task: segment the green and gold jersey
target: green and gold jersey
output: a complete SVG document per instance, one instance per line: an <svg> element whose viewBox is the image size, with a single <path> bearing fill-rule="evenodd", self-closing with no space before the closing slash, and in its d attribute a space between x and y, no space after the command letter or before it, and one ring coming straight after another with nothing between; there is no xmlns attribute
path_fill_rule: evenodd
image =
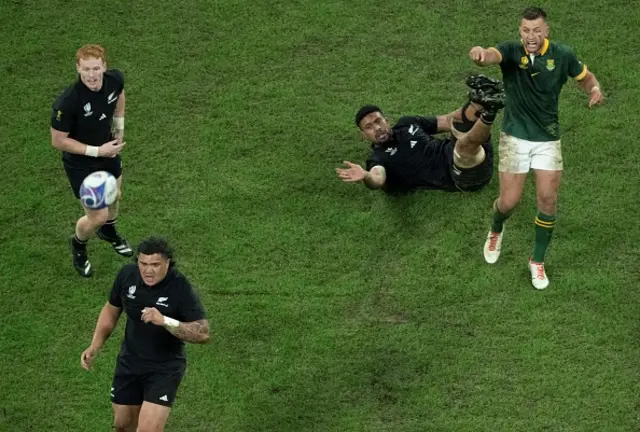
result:
<svg viewBox="0 0 640 432"><path fill-rule="evenodd" d="M528 55L522 42L509 41L498 44L496 48L501 58L500 65L505 86L506 98L502 131L515 137L530 141L554 141L560 139L560 130L558 120L558 102L562 87L570 76L581 81L587 74L587 69L568 46L551 42L546 38L539 55Z"/></svg>

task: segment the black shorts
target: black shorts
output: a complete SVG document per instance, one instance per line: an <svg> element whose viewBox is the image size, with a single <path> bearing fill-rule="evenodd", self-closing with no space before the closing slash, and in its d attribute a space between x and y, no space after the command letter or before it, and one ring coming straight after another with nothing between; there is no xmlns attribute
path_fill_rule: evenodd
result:
<svg viewBox="0 0 640 432"><path fill-rule="evenodd" d="M136 371L129 367L124 363L118 360L115 371L110 394L112 403L120 405L142 405L143 402L148 402L164 406L171 407L175 400L178 389L184 375L186 367L184 364L172 365L168 368L153 371L143 372Z"/></svg>
<svg viewBox="0 0 640 432"><path fill-rule="evenodd" d="M118 155L114 158L103 158L99 163L84 167L66 164L63 165L75 197L79 199L80 197L79 191L83 181L90 174L97 171L106 171L112 174L117 179L122 175L122 161L120 155Z"/></svg>
<svg viewBox="0 0 640 432"><path fill-rule="evenodd" d="M460 191L471 192L478 191L487 185L491 180L493 172L493 159L488 153L481 164L471 168L458 168L453 161L451 161L450 172L456 186Z"/></svg>

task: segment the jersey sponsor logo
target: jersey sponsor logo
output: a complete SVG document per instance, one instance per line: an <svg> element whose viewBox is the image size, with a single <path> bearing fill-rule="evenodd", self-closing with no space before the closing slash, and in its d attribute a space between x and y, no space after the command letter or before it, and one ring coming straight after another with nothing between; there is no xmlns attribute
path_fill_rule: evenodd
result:
<svg viewBox="0 0 640 432"><path fill-rule="evenodd" d="M387 148L385 151L385 152L390 153L391 156L395 155L397 151L397 148L395 147L391 148Z"/></svg>
<svg viewBox="0 0 640 432"><path fill-rule="evenodd" d="M410 141L410 144L411 148L414 148L417 143L417 141L412 141L414 140Z"/></svg>
<svg viewBox="0 0 640 432"><path fill-rule="evenodd" d="M118 95L115 95L115 91L108 95L107 103L110 104L117 100L118 99Z"/></svg>
<svg viewBox="0 0 640 432"><path fill-rule="evenodd" d="M553 71L555 68L555 64L554 59L547 59L546 69L550 71Z"/></svg>
<svg viewBox="0 0 640 432"><path fill-rule="evenodd" d="M410 125L409 132L412 136L413 135L417 132L418 128L418 126L417 128L414 124Z"/></svg>
<svg viewBox="0 0 640 432"><path fill-rule="evenodd" d="M168 303L167 302L169 297L159 297L157 300L156 305L164 306L165 307L169 307Z"/></svg>
<svg viewBox="0 0 640 432"><path fill-rule="evenodd" d="M537 76L540 72L533 72L535 73L531 73L532 78L533 77Z"/></svg>
<svg viewBox="0 0 640 432"><path fill-rule="evenodd" d="M128 292L127 297L131 299L135 299L136 298L134 294L135 294L136 290L136 285L133 285L128 288Z"/></svg>
<svg viewBox="0 0 640 432"><path fill-rule="evenodd" d="M102 113L99 119L99 121L103 120L104 119L108 117L103 113Z"/></svg>
<svg viewBox="0 0 640 432"><path fill-rule="evenodd" d="M83 106L85 112L84 117L87 117L92 115L93 113L91 110L91 105L92 104L88 103Z"/></svg>
<svg viewBox="0 0 640 432"><path fill-rule="evenodd" d="M522 56L521 58L519 67L522 69L526 69L529 63L529 58L526 56Z"/></svg>
<svg viewBox="0 0 640 432"><path fill-rule="evenodd" d="M56 114L56 121L61 121L61 118L63 114L64 113L60 110L58 110Z"/></svg>

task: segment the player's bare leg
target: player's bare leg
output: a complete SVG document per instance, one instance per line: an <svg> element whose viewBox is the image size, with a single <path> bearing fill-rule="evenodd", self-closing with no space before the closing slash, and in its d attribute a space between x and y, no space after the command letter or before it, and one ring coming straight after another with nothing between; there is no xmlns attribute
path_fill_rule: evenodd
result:
<svg viewBox="0 0 640 432"><path fill-rule="evenodd" d="M170 407L160 405L148 402L144 402L140 411L138 419L138 432L163 432L171 410Z"/></svg>
<svg viewBox="0 0 640 432"><path fill-rule="evenodd" d="M454 150L454 165L459 168L472 168L482 163L486 157L482 146L489 139L491 132L491 127L499 110L504 107L504 91L502 82L479 75L473 75L467 79L467 84L471 89L469 93L469 103L465 108L465 114L470 122L480 117L480 121L476 121L468 132L462 136L458 136Z"/></svg>
<svg viewBox="0 0 640 432"><path fill-rule="evenodd" d="M483 162L485 158L485 154L483 149L482 144L486 143L491 133L491 124L488 124L483 121L476 121L471 130L456 141L454 152L454 163L461 168L471 168L476 166Z"/></svg>
<svg viewBox="0 0 640 432"><path fill-rule="evenodd" d="M108 218L98 229L96 233L99 238L108 242L111 244L116 253L123 256L133 256L133 250L127 240L118 234L115 227L119 210L119 205L122 193L122 188L123 180L121 175L116 179L118 188L117 198L112 205L108 207Z"/></svg>
<svg viewBox="0 0 640 432"><path fill-rule="evenodd" d="M537 289L545 289L549 284L544 267L544 258L555 226L557 201L562 174L562 170L547 170L535 169L538 212L535 219L536 242L533 254L529 262L529 267L531 274L533 287Z"/></svg>
<svg viewBox="0 0 640 432"><path fill-rule="evenodd" d="M112 404L114 416L114 426L116 432L136 432L138 424L138 419L141 409L141 405L126 405Z"/></svg>
<svg viewBox="0 0 640 432"><path fill-rule="evenodd" d="M503 213L511 213L516 207L522 198L523 190L527 177L527 173L519 173L499 172L499 186L500 194L496 205L498 210Z"/></svg>
<svg viewBox="0 0 640 432"><path fill-rule="evenodd" d="M114 220L117 218L119 211L119 205L122 193L122 182L123 184L122 176L121 176L116 179L117 185L118 190L116 199L113 203L113 204L108 207L109 211L109 220Z"/></svg>
<svg viewBox="0 0 640 432"><path fill-rule="evenodd" d="M537 197L537 204L540 211L547 214L555 214L557 205L558 194L562 176L562 170L555 171L535 169Z"/></svg>
<svg viewBox="0 0 640 432"><path fill-rule="evenodd" d="M84 208L85 216L82 217L77 221L76 226L75 233L78 239L85 242L90 239L101 226L108 220L109 212L107 208L96 210Z"/></svg>

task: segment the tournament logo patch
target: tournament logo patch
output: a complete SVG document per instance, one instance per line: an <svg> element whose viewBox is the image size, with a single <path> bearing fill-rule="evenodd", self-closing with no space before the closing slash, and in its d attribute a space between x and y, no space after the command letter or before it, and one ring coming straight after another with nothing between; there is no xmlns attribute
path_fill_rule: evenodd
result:
<svg viewBox="0 0 640 432"><path fill-rule="evenodd" d="M555 69L555 63L553 59L548 59L547 62L546 66L547 70L552 71Z"/></svg>
<svg viewBox="0 0 640 432"><path fill-rule="evenodd" d="M63 112L60 110L58 110L56 116L56 121L61 121L61 116L62 118Z"/></svg>
<svg viewBox="0 0 640 432"><path fill-rule="evenodd" d="M523 69L527 68L529 62L529 58L527 56L523 56L522 55L521 60L519 67Z"/></svg>

